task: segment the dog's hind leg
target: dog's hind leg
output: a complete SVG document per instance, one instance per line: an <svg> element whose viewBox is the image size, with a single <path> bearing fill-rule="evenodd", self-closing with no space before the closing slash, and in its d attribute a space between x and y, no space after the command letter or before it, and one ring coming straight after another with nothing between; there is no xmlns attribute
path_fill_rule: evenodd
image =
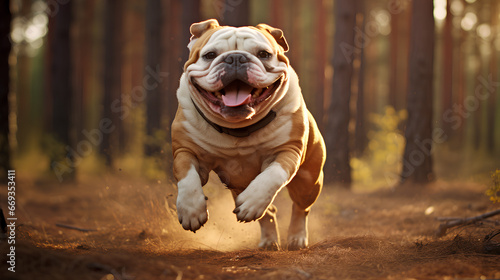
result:
<svg viewBox="0 0 500 280"><path fill-rule="evenodd" d="M292 214L288 234L288 250L296 250L308 247L308 242L307 219L307 215L310 214L308 210L301 209L296 203L293 203L292 210Z"/></svg>
<svg viewBox="0 0 500 280"><path fill-rule="evenodd" d="M280 240L277 221L276 217L277 209L274 205L271 204L266 211L263 217L258 220L261 228L261 238L259 244L259 248L267 250L280 250ZM238 193L232 190L232 195L235 200L238 194Z"/></svg>
<svg viewBox="0 0 500 280"><path fill-rule="evenodd" d="M272 204L267 210L265 214L259 221L261 229L261 239L259 245L260 248L268 250L280 250L280 240L276 216L277 208Z"/></svg>
<svg viewBox="0 0 500 280"><path fill-rule="evenodd" d="M323 174L321 171L318 177L314 176L310 176L310 172L299 170L295 178L289 183L288 188L290 196L293 202L292 212L288 234L288 250L296 250L308 247L308 232L307 227L308 215L310 211L310 208L317 198L321 190L322 184Z"/></svg>

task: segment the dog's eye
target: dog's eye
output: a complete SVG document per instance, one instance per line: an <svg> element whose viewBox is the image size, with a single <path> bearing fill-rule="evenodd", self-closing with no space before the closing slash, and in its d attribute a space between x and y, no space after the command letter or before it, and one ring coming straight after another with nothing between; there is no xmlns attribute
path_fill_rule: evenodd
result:
<svg viewBox="0 0 500 280"><path fill-rule="evenodd" d="M209 52L203 55L204 60L205 59L208 60L212 60L216 58L217 54L214 52Z"/></svg>
<svg viewBox="0 0 500 280"><path fill-rule="evenodd" d="M272 54L264 50L262 50L258 52L257 55L258 58L265 59L269 58L273 55Z"/></svg>

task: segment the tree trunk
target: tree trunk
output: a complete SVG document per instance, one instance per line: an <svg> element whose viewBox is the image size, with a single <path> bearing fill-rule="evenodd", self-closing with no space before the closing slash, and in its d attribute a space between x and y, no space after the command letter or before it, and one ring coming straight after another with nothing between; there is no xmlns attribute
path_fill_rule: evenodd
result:
<svg viewBox="0 0 500 280"><path fill-rule="evenodd" d="M476 100L478 103L478 107L470 112L471 116L471 124L468 125L470 129L468 134L471 139L471 144L474 150L478 151L480 147L482 132L481 134L483 120L482 115L484 109L484 105ZM485 66L480 50L481 42L478 40L474 40L474 45L472 54L468 55L475 58L474 59L478 61L478 66L473 68L471 77L478 77L484 73L483 70ZM471 81L472 89L474 89L480 85L480 81L476 78ZM473 97L475 93L473 90L470 90L467 97Z"/></svg>
<svg viewBox="0 0 500 280"><path fill-rule="evenodd" d="M317 75L315 83L314 106L312 112L320 129L323 130L324 126L324 106L325 100L324 96L325 92L325 64L327 59L326 47L327 43L326 28L326 12L324 8L324 2L325 1L321 0L316 1L315 10L317 17L315 24L316 25L315 40L317 42L315 46L316 58L315 56L316 71Z"/></svg>
<svg viewBox="0 0 500 280"><path fill-rule="evenodd" d="M182 73L183 65L185 61L179 59L184 51L187 47L188 41L179 43L177 38L184 38L182 34L187 33L189 36L189 30L181 30L181 2L174 0L163 0L163 3L168 9L163 10L163 14L162 23L165 34L163 37L162 48L163 53L161 63L161 70L166 69L169 74L166 82L161 89L161 94L166 95L163 99L164 115L162 126L167 129L166 142L171 145L171 125L175 116L178 105L176 95L176 91L179 85L179 79ZM172 168L173 158L171 146L163 152L165 159L165 167L168 178L173 178Z"/></svg>
<svg viewBox="0 0 500 280"><path fill-rule="evenodd" d="M10 80L9 69L9 56L11 48L10 37L9 39L11 18L10 7L10 0L2 0L0 6L0 173L1 171L0 178L6 178L8 169L11 169L9 139L9 84Z"/></svg>
<svg viewBox="0 0 500 280"><path fill-rule="evenodd" d="M93 19L94 14L96 11L96 0L74 2L73 10L77 13L73 17L73 28L71 41L72 41L73 64L72 71L73 78L72 121L72 126L75 133L73 141L86 141L87 139L83 133L83 129L96 128L89 120L89 113L92 109L90 103L94 90L91 86L92 84L92 69L93 35L92 28L88 28ZM89 147L89 152L82 156L90 155L90 151L94 151L98 148L93 142L91 147Z"/></svg>
<svg viewBox="0 0 500 280"><path fill-rule="evenodd" d="M358 77L358 81L356 104L355 130L354 135L354 149L357 156L361 156L366 148L368 144L367 130L366 119L366 114L364 93L365 53L365 46L362 46L360 50L359 57L360 62L359 64ZM366 15L364 6L365 6L364 0L358 0L358 12L362 15L362 19L360 25L360 30L365 31L366 23Z"/></svg>
<svg viewBox="0 0 500 280"><path fill-rule="evenodd" d="M117 0L111 0L106 2L105 8L104 47L104 68L103 83L104 87L103 98L103 110L101 122L105 121L110 124L108 133L103 133L103 138L101 148L101 152L105 158L105 162L107 166L113 166L113 159L119 147L119 137L120 117L125 116L126 111L122 110L121 94L121 67L120 60L122 52L121 44L120 40L121 36L121 5L124 4Z"/></svg>
<svg viewBox="0 0 500 280"><path fill-rule="evenodd" d="M356 8L355 1L349 1L337 0L335 8L336 28L334 39L334 53L333 60L334 74L332 87L331 100L327 124L325 132L325 136L328 149L328 155L325 171L325 178L327 182L339 184L345 187L350 187L351 181L351 171L349 159L348 127L350 116L349 106L351 87L352 65L354 50L354 33Z"/></svg>
<svg viewBox="0 0 500 280"><path fill-rule="evenodd" d="M285 24L283 7L284 5L283 0L272 0L274 1L270 1L270 10L271 8L270 17L270 25L276 28L280 28L280 29L284 28L284 22Z"/></svg>
<svg viewBox="0 0 500 280"><path fill-rule="evenodd" d="M53 154L51 160L52 167L57 176L60 181L64 179L74 179L75 172L74 168L81 157L76 147L72 147L71 131L72 129L72 101L73 97L72 78L72 59L70 45L70 32L72 13L72 2L68 0L68 3L59 6L59 11L54 18L52 43L50 44L51 70L52 73L50 82L52 91L52 116L51 129L54 135L56 141L64 147L62 154ZM67 167L71 167L66 172L62 172L61 163Z"/></svg>
<svg viewBox="0 0 500 280"><path fill-rule="evenodd" d="M221 25L240 26L246 26L250 24L249 21L250 8L249 1L244 0L242 1L226 0L222 9L220 18L221 20Z"/></svg>
<svg viewBox="0 0 500 280"><path fill-rule="evenodd" d="M497 87L494 92L490 92L487 108L487 146L487 152L491 153L495 152L495 113L498 109L496 105L499 92ZM498 75L498 51L492 50L490 59L489 72L495 80ZM498 26L499 19L498 15L499 9L499 5L498 1L492 1L491 4L492 5L491 10L492 11L491 16L492 19L491 26Z"/></svg>
<svg viewBox="0 0 500 280"><path fill-rule="evenodd" d="M454 102L454 106L459 106L456 108L463 108L466 95L466 91L467 83L466 84L468 64L466 66L467 54L467 48L466 46L468 38L468 31L461 28L459 32L459 37L456 44L458 46L457 53L455 61L457 62L457 73L458 71L457 78L457 93ZM467 138L466 129L466 124L467 120L463 118L460 118L460 121L455 124L451 124L454 131L452 135L454 138L452 144L454 148L461 149L465 148L467 143L466 138ZM465 0L461 1L465 4Z"/></svg>
<svg viewBox="0 0 500 280"><path fill-rule="evenodd" d="M302 1L298 0L288 0L289 9L288 26L291 31L285 34L288 42L291 47L290 52L286 55L289 57L290 63L293 67L299 77L303 77L302 67L303 63L303 55L302 57L303 49L303 36L301 28L301 22L296 18L301 18L302 12L300 5ZM284 20L287 20L286 16Z"/></svg>
<svg viewBox="0 0 500 280"><path fill-rule="evenodd" d="M452 28L453 28L452 23L453 16L451 13L451 1L447 1L447 14L444 22L443 33L443 38L442 53L443 57L442 86L442 113L446 112L452 109L453 77L454 68L453 57L454 49L453 45ZM443 129L446 135L450 135L452 131L449 122L442 121L442 125Z"/></svg>
<svg viewBox="0 0 500 280"><path fill-rule="evenodd" d="M162 25L162 5L161 1L155 0L148 0L146 6L146 68L148 67L154 71L160 66L161 59ZM161 129L162 109L162 96L161 89L159 85L159 80L150 87L146 88L146 134L148 139L145 144L145 153L147 156L158 155L161 151L162 147L157 145L157 141L151 141L154 139L156 132ZM145 75L149 74L147 69Z"/></svg>
<svg viewBox="0 0 500 280"><path fill-rule="evenodd" d="M182 56L181 64L183 65L188 59L189 55L189 51L187 47L191 36L190 31L190 27L193 23L201 21L200 6L200 0L186 0L182 1L181 14L182 14L181 21L181 39L182 39L181 43L183 51Z"/></svg>
<svg viewBox="0 0 500 280"><path fill-rule="evenodd" d="M396 111L400 110L398 100L398 95L402 94L402 92L398 92L398 83L401 77L401 73L398 72L398 60L399 56L398 54L399 46L401 39L399 36L398 28L401 23L401 18L400 14L396 13L391 16L390 25L391 23L391 32L389 36L390 50L390 69L389 92L389 98L388 102L389 106L393 106Z"/></svg>
<svg viewBox="0 0 500 280"><path fill-rule="evenodd" d="M402 180L422 184L428 183L434 179L433 166L431 151L433 142L432 135L433 95L433 73L434 51L434 29L433 0L413 1L410 42L409 73L409 84L407 93L408 103L407 101L408 117L405 134L406 144L403 159Z"/></svg>

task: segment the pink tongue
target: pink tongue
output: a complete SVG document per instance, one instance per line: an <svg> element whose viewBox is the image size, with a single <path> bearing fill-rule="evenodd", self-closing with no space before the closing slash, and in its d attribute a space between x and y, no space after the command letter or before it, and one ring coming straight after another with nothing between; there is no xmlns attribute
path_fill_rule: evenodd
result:
<svg viewBox="0 0 500 280"><path fill-rule="evenodd" d="M239 81L235 81L225 87L224 92L225 90L225 95L222 96L222 99L225 106L231 107L235 107L240 106L244 104L248 104L251 99L251 92L253 88L247 84Z"/></svg>

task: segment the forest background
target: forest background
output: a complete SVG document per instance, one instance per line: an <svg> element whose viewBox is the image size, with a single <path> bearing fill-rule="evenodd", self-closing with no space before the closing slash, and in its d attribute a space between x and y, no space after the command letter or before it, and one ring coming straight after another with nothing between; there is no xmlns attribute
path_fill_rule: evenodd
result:
<svg viewBox="0 0 500 280"><path fill-rule="evenodd" d="M167 182L171 180L170 124L177 108L176 91L183 64L188 56L189 26L194 22L216 17L221 24L239 26L265 23L283 30L291 48L287 54L299 77L304 97L327 142L329 158L325 170L327 182L362 190L394 186L407 179L423 183L439 178L447 180L490 180L490 176L500 165L500 74L498 70L500 63L500 2L492 0L442 0L413 2L408 0L309 1L291 0L175 1L19 0L2 0L2 38L1 99L1 158L2 176L7 176L6 170L15 168L19 175L42 181L67 182L107 174L145 178L149 180ZM432 47L419 46L418 41Z"/></svg>

